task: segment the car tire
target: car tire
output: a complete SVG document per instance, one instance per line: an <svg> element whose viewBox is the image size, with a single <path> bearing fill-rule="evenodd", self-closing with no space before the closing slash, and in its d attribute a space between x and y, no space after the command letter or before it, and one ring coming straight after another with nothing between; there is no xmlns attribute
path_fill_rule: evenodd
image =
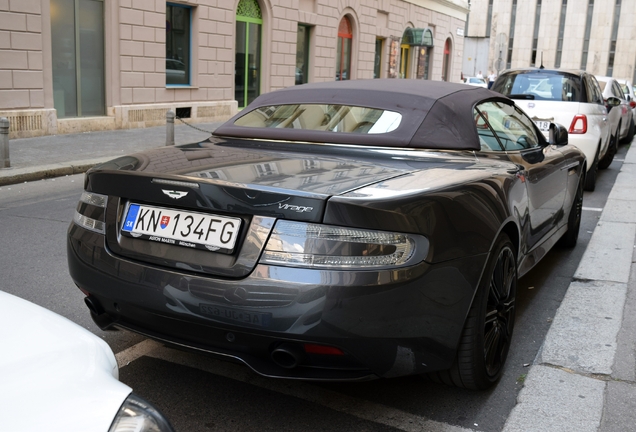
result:
<svg viewBox="0 0 636 432"><path fill-rule="evenodd" d="M610 137L610 143L608 147L607 151L605 155L598 163L598 169L605 169L609 167L613 160L618 148L618 138L619 130L617 130L616 134ZM620 130L620 125L619 128Z"/></svg>
<svg viewBox="0 0 636 432"><path fill-rule="evenodd" d="M479 390L487 389L497 382L502 374L510 345L514 324L517 278L516 258L513 245L506 233L501 233L496 240L487 262L483 276L465 322L454 363L450 370L428 375L435 381L468 389Z"/></svg>
<svg viewBox="0 0 636 432"><path fill-rule="evenodd" d="M622 141L622 143L627 144L629 144L633 139L635 132L635 126L633 118L632 118L630 122L630 124L627 135L626 136Z"/></svg>
<svg viewBox="0 0 636 432"><path fill-rule="evenodd" d="M567 230L561 239L561 245L567 248L574 248L576 245L580 228L580 224L582 215L583 199L583 194L584 176L582 175L578 183L576 194L574 198L568 219Z"/></svg>
<svg viewBox="0 0 636 432"><path fill-rule="evenodd" d="M600 144L598 149L594 160L591 167L587 172L585 177L585 181L584 190L587 191L594 191L596 183L598 171L599 160L598 160L600 148Z"/></svg>

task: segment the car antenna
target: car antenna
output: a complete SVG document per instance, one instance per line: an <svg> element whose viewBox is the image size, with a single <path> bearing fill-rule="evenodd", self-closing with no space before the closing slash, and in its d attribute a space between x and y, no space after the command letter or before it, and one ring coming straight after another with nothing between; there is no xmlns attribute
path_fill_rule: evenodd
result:
<svg viewBox="0 0 636 432"><path fill-rule="evenodd" d="M541 56L541 60L540 69L544 69L545 68L543 64L543 52L542 50L540 54Z"/></svg>

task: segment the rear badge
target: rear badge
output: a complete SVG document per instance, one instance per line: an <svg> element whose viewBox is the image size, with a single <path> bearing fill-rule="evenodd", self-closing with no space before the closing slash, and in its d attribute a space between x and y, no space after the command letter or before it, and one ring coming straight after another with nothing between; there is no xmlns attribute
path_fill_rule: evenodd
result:
<svg viewBox="0 0 636 432"><path fill-rule="evenodd" d="M313 207L286 204L278 203L279 209L288 210L294 211L300 213L313 211Z"/></svg>
<svg viewBox="0 0 636 432"><path fill-rule="evenodd" d="M529 103L528 104L528 108L534 108L535 106L535 104L531 102Z"/></svg>
<svg viewBox="0 0 636 432"><path fill-rule="evenodd" d="M187 195L189 193L188 192L169 190L163 190L162 188L162 192L168 196L174 199L179 199Z"/></svg>

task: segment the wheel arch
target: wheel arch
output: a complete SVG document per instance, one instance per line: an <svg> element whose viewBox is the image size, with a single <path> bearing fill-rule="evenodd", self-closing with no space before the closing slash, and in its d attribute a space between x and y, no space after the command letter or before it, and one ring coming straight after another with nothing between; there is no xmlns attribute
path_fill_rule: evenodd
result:
<svg viewBox="0 0 636 432"><path fill-rule="evenodd" d="M519 257L521 253L520 246L520 237L519 228L516 223L510 220L504 224L500 232L506 233L513 244L516 255L517 262L519 262ZM495 241L498 236L498 234L495 238Z"/></svg>

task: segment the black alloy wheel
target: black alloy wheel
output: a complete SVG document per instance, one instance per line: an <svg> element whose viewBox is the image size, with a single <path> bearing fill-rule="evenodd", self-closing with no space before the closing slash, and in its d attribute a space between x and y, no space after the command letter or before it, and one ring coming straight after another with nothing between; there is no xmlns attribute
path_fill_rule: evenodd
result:
<svg viewBox="0 0 636 432"><path fill-rule="evenodd" d="M513 245L506 233L501 233L496 240L487 263L486 268L464 326L455 361L450 370L428 375L435 381L470 389L479 390L487 389L498 381L502 373L510 346L514 327L517 275L516 259Z"/></svg>
<svg viewBox="0 0 636 432"><path fill-rule="evenodd" d="M583 200L583 196L584 174L582 174L578 184L576 194L574 198L568 219L567 231L566 232L561 239L561 244L565 247L570 248L574 248L576 245L580 228L580 224L582 215Z"/></svg>
<svg viewBox="0 0 636 432"><path fill-rule="evenodd" d="M609 167L613 160L616 153L618 149L618 139L620 128L620 124L619 127L614 135L610 136L610 142L607 151L605 155L598 163L598 169L605 169Z"/></svg>
<svg viewBox="0 0 636 432"><path fill-rule="evenodd" d="M600 148L600 142L599 147L596 154L593 162L585 177L585 182L584 189L587 191L594 192L598 173L599 156Z"/></svg>
<svg viewBox="0 0 636 432"><path fill-rule="evenodd" d="M625 144L630 144L633 139L636 130L633 118L632 118L630 122L630 124L627 135L624 138L621 142Z"/></svg>
<svg viewBox="0 0 636 432"><path fill-rule="evenodd" d="M484 323L484 353L486 370L489 380L498 379L501 374L510 345L514 325L516 286L516 263L511 247L503 247L499 253L491 279Z"/></svg>

